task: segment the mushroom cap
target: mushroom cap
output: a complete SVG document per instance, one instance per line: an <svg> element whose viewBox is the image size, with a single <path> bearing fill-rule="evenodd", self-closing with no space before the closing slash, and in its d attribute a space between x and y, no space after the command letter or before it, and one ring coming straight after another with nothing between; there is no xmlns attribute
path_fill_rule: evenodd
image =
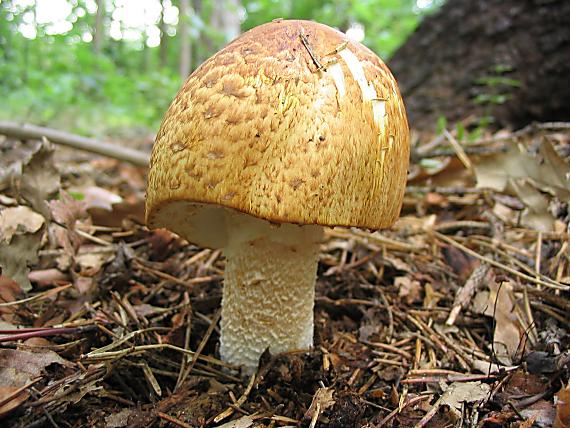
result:
<svg viewBox="0 0 570 428"><path fill-rule="evenodd" d="M191 216L200 217L201 226L216 226L217 219L211 204L228 208L276 223L316 224L326 226L353 226L371 229L389 227L398 217L404 193L409 157L409 130L404 106L396 81L385 64L369 49L336 30L316 22L297 20L277 20L249 30L206 61L190 75L170 106L163 120L151 155L146 204L146 220L149 227L166 227L196 242L188 231ZM182 215L180 209L190 206L195 212ZM187 224L183 227L175 224L183 217Z"/></svg>

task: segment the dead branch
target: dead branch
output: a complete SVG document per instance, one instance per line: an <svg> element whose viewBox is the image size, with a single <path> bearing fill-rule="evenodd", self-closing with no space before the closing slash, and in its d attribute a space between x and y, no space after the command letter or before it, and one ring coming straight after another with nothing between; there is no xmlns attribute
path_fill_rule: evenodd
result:
<svg viewBox="0 0 570 428"><path fill-rule="evenodd" d="M27 124L21 124L14 122L4 121L0 121L0 134L10 137L21 139L35 139L40 140L45 137L52 143L58 144L113 158L123 161L131 163L137 166L146 167L149 163L149 154L141 151L108 143L58 130Z"/></svg>

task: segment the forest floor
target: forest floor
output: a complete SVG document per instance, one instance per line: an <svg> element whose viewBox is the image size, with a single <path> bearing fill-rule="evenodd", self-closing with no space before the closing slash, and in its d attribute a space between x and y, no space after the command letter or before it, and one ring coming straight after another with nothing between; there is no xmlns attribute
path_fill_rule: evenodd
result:
<svg viewBox="0 0 570 428"><path fill-rule="evenodd" d="M46 144L0 136L0 261L5 261L0 286L0 422L15 427L219 427L232 428L297 426L314 427L570 427L570 253L568 232L570 192L570 125L555 123L530 126L516 133L503 131L470 143L459 143L451 131L414 145L410 177L400 220L389 230L371 233L354 229L329 229L322 245L316 289L314 350L280 355L263 354L256 375L249 377L218 359L218 327L224 259L219 251L198 248L163 230L149 231L143 224L145 170L120 162Z"/></svg>

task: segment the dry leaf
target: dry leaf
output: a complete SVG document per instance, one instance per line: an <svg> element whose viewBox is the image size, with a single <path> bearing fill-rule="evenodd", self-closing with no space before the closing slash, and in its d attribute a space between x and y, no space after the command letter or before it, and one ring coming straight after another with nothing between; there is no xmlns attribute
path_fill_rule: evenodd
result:
<svg viewBox="0 0 570 428"><path fill-rule="evenodd" d="M144 197L141 195L133 195L126 196L120 203L113 203L111 211L99 208L90 208L89 213L93 219L93 223L99 225L113 227L120 227L125 219L130 219L136 221L137 223L144 224Z"/></svg>
<svg viewBox="0 0 570 428"><path fill-rule="evenodd" d="M136 410L132 409L125 408L117 412L112 414L105 417L105 423L106 428L120 428L127 427L129 422L128 420L130 416L136 413Z"/></svg>
<svg viewBox="0 0 570 428"><path fill-rule="evenodd" d="M0 189L11 189L15 195L20 195L29 202L32 207L47 218L49 214L46 202L60 187L60 175L54 164L53 149L47 141L39 141L24 143L8 141L11 145L10 150L3 152L0 162Z"/></svg>
<svg viewBox="0 0 570 428"><path fill-rule="evenodd" d="M555 408L551 402L544 400L540 400L520 410L521 415L528 419L520 424L518 428L545 427L552 427L553 425L556 414Z"/></svg>
<svg viewBox="0 0 570 428"><path fill-rule="evenodd" d="M15 234L35 233L44 225L44 218L25 205L12 208L8 208L0 212L0 241L9 243Z"/></svg>
<svg viewBox="0 0 570 428"><path fill-rule="evenodd" d="M29 383L35 378L41 375L44 369L51 364L59 364L65 366L72 365L54 352L49 350L43 350L40 352L31 352L18 350L4 349L0 349L0 400L6 397L19 388ZM18 396L5 405L0 408L0 416L23 403L27 397L26 393Z"/></svg>
<svg viewBox="0 0 570 428"><path fill-rule="evenodd" d="M510 180L509 184L512 188L514 192L525 206L522 215L521 221L523 225L529 228L545 232L553 231L555 217L548 211L549 205L549 201L547 197L533 186L528 180Z"/></svg>
<svg viewBox="0 0 570 428"><path fill-rule="evenodd" d="M43 232L44 217L25 206L7 208L0 212L0 266L4 275L14 280L26 291L31 290L31 284L28 278L29 270L27 266L37 261L37 253L39 249Z"/></svg>
<svg viewBox="0 0 570 428"><path fill-rule="evenodd" d="M85 208L85 204L81 201L76 200L66 192L60 191L60 200L53 200L48 203L53 217L60 225L54 225L53 230L59 245L64 249L67 256L74 256L81 243L81 239L75 230L76 222L81 219L85 218L87 215Z"/></svg>
<svg viewBox="0 0 570 428"><path fill-rule="evenodd" d="M492 305L488 308L494 310L495 326L493 338L493 347L498 361L506 365L512 365L513 361L517 360L518 355L523 349L521 341L523 332L514 311L515 303L512 297L512 286L504 281L500 286L492 281L489 285L491 292L490 298Z"/></svg>
<svg viewBox="0 0 570 428"><path fill-rule="evenodd" d="M570 386L568 386L560 390L557 395L556 415L554 423L554 428L570 428Z"/></svg>
<svg viewBox="0 0 570 428"><path fill-rule="evenodd" d="M49 211L46 201L50 199L60 188L60 176L58 171L55 166L53 157L54 151L50 144L46 141L43 141L39 149L28 163L23 167L23 171L20 183L20 193L32 206L36 210L48 219Z"/></svg>
<svg viewBox="0 0 570 428"><path fill-rule="evenodd" d="M416 280L413 280L406 276L395 277L394 283L399 291L399 297L404 299L407 304L410 305L421 300L421 296L422 288L420 282Z"/></svg>
<svg viewBox="0 0 570 428"><path fill-rule="evenodd" d="M113 205L122 202L123 199L118 195L107 190L103 188L95 186L90 186L77 191L83 195L83 202L86 209L97 208L103 209L109 211L113 211Z"/></svg>
<svg viewBox="0 0 570 428"><path fill-rule="evenodd" d="M63 359L56 353L49 350L45 350L41 352L32 352L9 349L0 349L0 376L1 384L5 385L5 377L6 371L11 371L20 375L28 379L39 376L44 368L51 364L55 363L65 366L72 364Z"/></svg>
<svg viewBox="0 0 570 428"><path fill-rule="evenodd" d="M333 398L333 394L334 392L332 388L324 387L326 388L319 388L315 393L312 400L311 404L309 408L305 414L305 418L309 419L309 420L313 418L315 414L319 414L328 408L334 405L335 401Z"/></svg>
<svg viewBox="0 0 570 428"><path fill-rule="evenodd" d="M0 303L11 302L16 300L22 294L22 290L19 284L10 278L4 275L0 275ZM11 317L12 316L8 315L14 313L16 307L12 306L6 307L0 307L0 314L4 320L11 321Z"/></svg>
<svg viewBox="0 0 570 428"><path fill-rule="evenodd" d="M247 415L235 420L231 421L219 426L218 428L248 428L252 426L254 422L254 420L251 416Z"/></svg>
<svg viewBox="0 0 570 428"><path fill-rule="evenodd" d="M477 293L472 303L472 307L475 312L483 314L495 318L495 326L493 340L493 347L496 357L501 364L511 366L516 359L523 348L521 341L522 335L524 328L521 327L515 314L515 304L512 298L512 287L508 282L503 282L500 286L493 281L489 281L489 287L490 291L482 291Z"/></svg>
<svg viewBox="0 0 570 428"><path fill-rule="evenodd" d="M562 200L570 203L570 166L557 153L551 143L547 141L543 141L539 147L539 151L543 158L545 167L555 176L554 180L550 181L550 177L542 177L548 186L547 185L544 190L548 190Z"/></svg>
<svg viewBox="0 0 570 428"><path fill-rule="evenodd" d="M4 417L12 411L24 403L29 397L29 393L27 391L23 391L17 395L0 407L0 419ZM0 386L0 402L4 401L19 389L18 387L6 386Z"/></svg>
<svg viewBox="0 0 570 428"><path fill-rule="evenodd" d="M547 231L552 230L554 218L549 212L549 200L543 193L555 196L562 201L570 202L570 166L562 159L558 155L552 146L548 141L543 141L539 149L542 160L525 152L520 150L517 146L513 146L505 153L484 157L476 163L475 170L478 188L488 188L518 196L526 208L523 214L523 222L526 226Z"/></svg>
<svg viewBox="0 0 570 428"><path fill-rule="evenodd" d="M449 406L450 410L458 417L461 415L462 403L470 403L482 401L488 397L491 389L489 385L479 382L453 382L446 390L440 400L440 404Z"/></svg>
<svg viewBox="0 0 570 428"><path fill-rule="evenodd" d="M566 178L570 168L556 153L549 142L543 142L540 147L540 153L545 160L542 164L538 158L520 150L517 146L512 146L507 152L485 157L475 164L475 170L477 182L477 187L493 189L502 192L507 191L509 180L516 179L532 179L537 188L557 196L560 200L570 201L570 181Z"/></svg>
<svg viewBox="0 0 570 428"><path fill-rule="evenodd" d="M29 276L29 280L43 287L48 285L52 285L63 282L67 282L70 278L68 273L65 273L55 268L47 269L34 270L30 272Z"/></svg>
<svg viewBox="0 0 570 428"><path fill-rule="evenodd" d="M73 228L77 220L84 218L87 216L85 208L85 203L82 201L75 200L70 194L64 191L60 191L60 200L52 200L49 205L54 219L58 222L69 228Z"/></svg>

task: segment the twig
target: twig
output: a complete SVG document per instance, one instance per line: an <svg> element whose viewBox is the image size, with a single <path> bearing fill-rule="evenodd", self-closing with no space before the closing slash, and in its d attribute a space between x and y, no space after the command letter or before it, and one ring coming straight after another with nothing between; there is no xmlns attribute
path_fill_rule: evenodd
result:
<svg viewBox="0 0 570 428"><path fill-rule="evenodd" d="M307 50L311 58L317 67L317 71L323 69L323 65L322 64L318 59L313 51L305 34L304 35L304 30L302 27L299 36L302 42L302 43Z"/></svg>
<svg viewBox="0 0 570 428"><path fill-rule="evenodd" d="M355 229L348 230L338 229L326 231L328 236L347 239L353 238L359 243L367 245L371 243L384 246L389 249L406 252L421 252L425 250L425 246L416 245L389 238L377 232L371 233Z"/></svg>
<svg viewBox="0 0 570 428"><path fill-rule="evenodd" d="M459 375L435 376L416 378L410 378L401 380L400 383L405 384L433 383L438 383L443 381L448 382L466 382L486 380L493 380L497 378L497 376L492 374L475 374L471 375L465 374L467 375Z"/></svg>
<svg viewBox="0 0 570 428"><path fill-rule="evenodd" d="M533 283L543 285L546 287L558 290L566 291L570 290L570 286L560 284L546 276L543 280L525 274L487 257L483 256L478 253L459 243L453 239L435 231L431 231L440 239L456 247L466 253L480 260L487 262L487 263Z"/></svg>
<svg viewBox="0 0 570 428"><path fill-rule="evenodd" d="M482 264L474 269L470 276L462 287L460 287L456 294L453 307L446 321L446 325L450 326L454 324L461 310L466 307L477 290L482 284L490 269L488 264Z"/></svg>
<svg viewBox="0 0 570 428"><path fill-rule="evenodd" d="M18 333L0 337L0 343L14 341L22 340L35 337L44 337L83 333L83 332L92 330L97 329L97 325L85 325L85 326L62 328L48 328L40 330Z"/></svg>
<svg viewBox="0 0 570 428"><path fill-rule="evenodd" d="M160 418L169 422L177 426L184 428L194 428L190 425L186 423L167 414L162 412L158 412L157 414Z"/></svg>
<svg viewBox="0 0 570 428"><path fill-rule="evenodd" d="M0 408L1 408L6 404L8 403L21 394L27 389L31 387L42 379L41 375L40 377L39 377L20 387L7 396L1 400L0 401Z"/></svg>
<svg viewBox="0 0 570 428"><path fill-rule="evenodd" d="M13 306L38 300L49 297L54 294L56 294L69 288L74 284L65 284L67 285L60 286L55 288L24 299L19 300L10 302L0 303L0 307L6 307Z"/></svg>
<svg viewBox="0 0 570 428"><path fill-rule="evenodd" d="M186 325L184 340L184 349L190 349L190 342L192 327L192 309L191 302L189 298L188 292L185 292L183 297L184 299L185 306L183 310L180 314ZM175 392L182 383L186 368L190 357L183 355L182 358L175 388Z"/></svg>
<svg viewBox="0 0 570 428"><path fill-rule="evenodd" d="M24 139L33 139L40 140L46 138L53 143L62 145L109 157L128 162L137 166L146 167L149 165L149 159L150 155L148 153L118 145L103 142L93 139L49 128L41 127L29 124L21 124L14 122L4 121L0 121L0 134L15 138Z"/></svg>
<svg viewBox="0 0 570 428"><path fill-rule="evenodd" d="M360 341L363 343L367 345L387 350L399 355L409 360L413 359L413 356L409 353L396 347L388 344L377 342Z"/></svg>
<svg viewBox="0 0 570 428"><path fill-rule="evenodd" d="M181 285L191 288L196 284L199 284L213 281L220 278L217 276L209 276L193 278L188 280L182 280L178 278L161 271L152 268L145 265L143 261L137 258L134 259L134 260L137 267L162 279L164 279L175 283Z"/></svg>
<svg viewBox="0 0 570 428"><path fill-rule="evenodd" d="M464 149L448 130L444 129L443 133L444 135L451 145L457 156L462 163L469 172L473 174L474 173L474 169L473 165L471 161L467 155Z"/></svg>
<svg viewBox="0 0 570 428"><path fill-rule="evenodd" d="M414 405L422 401L429 400L434 396L432 395L421 396L415 397L404 403L401 409L400 408L396 408L379 422L374 428L380 428L384 426L400 412L406 408Z"/></svg>
<svg viewBox="0 0 570 428"><path fill-rule="evenodd" d="M245 390L238 400L234 403L239 407L243 405L247 399L253 387L256 378L256 374L253 374L251 377L249 382ZM224 411L216 416L213 420L214 423L218 423L222 420L230 416L235 412L234 408L230 406Z"/></svg>
<svg viewBox="0 0 570 428"><path fill-rule="evenodd" d="M152 344L148 345L141 345L117 351L104 352L93 355L88 354L81 357L87 361L108 360L113 360L128 355L137 355L150 350L156 350L167 349L187 354L191 356L194 355L194 352L169 344ZM215 358L200 354L199 359L212 364L235 369L235 367Z"/></svg>
<svg viewBox="0 0 570 428"><path fill-rule="evenodd" d="M189 366L187 367L182 376L177 384L178 387L183 384L189 374L190 374L202 352L221 316L221 309L219 309L213 319L202 339L196 351L192 357L192 360Z"/></svg>

